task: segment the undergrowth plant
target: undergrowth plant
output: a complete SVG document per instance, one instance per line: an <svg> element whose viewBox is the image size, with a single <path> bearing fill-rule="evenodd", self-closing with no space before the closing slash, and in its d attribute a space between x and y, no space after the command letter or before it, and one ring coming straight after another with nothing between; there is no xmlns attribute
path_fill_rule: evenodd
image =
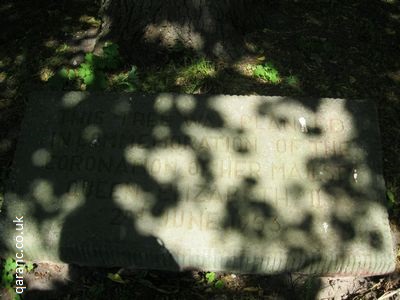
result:
<svg viewBox="0 0 400 300"><path fill-rule="evenodd" d="M298 89L300 84L300 82L298 78L296 77L298 76L291 75L285 78L285 80L286 84L291 87L294 88Z"/></svg>
<svg viewBox="0 0 400 300"><path fill-rule="evenodd" d="M17 263L14 259L10 258L6 258L8 259L3 260L0 270L0 292L2 288L3 289L4 289L9 293L7 294L11 295L14 300L19 300L20 296L16 293L14 288L15 282L15 276L16 268L19 267ZM23 267L25 271L30 272L35 268L35 267L34 263L28 262Z"/></svg>
<svg viewBox="0 0 400 300"><path fill-rule="evenodd" d="M216 74L216 68L214 64L210 61L203 57L202 57L191 60L185 60L184 66L179 69L177 73L177 78L176 82L178 86L181 86L184 92L189 94L196 93L206 82L210 78L214 77Z"/></svg>
<svg viewBox="0 0 400 300"><path fill-rule="evenodd" d="M8 258L3 262L1 270L1 287L8 289L12 289L12 288L14 282L14 278L15 270L17 266L16 261L10 258Z"/></svg>
<svg viewBox="0 0 400 300"><path fill-rule="evenodd" d="M80 64L78 68L70 68L64 67L54 76L49 81L50 85L56 88L61 88L70 82L77 83L80 89L86 90L103 90L109 88L108 79L108 73L116 70L122 65L122 57L120 56L118 44L107 42L104 46L100 55L97 55L93 53L88 53L85 55L84 62ZM114 76L115 81L115 85L125 91L132 91L136 90L137 80L137 75L136 68L134 65L129 72Z"/></svg>
<svg viewBox="0 0 400 300"><path fill-rule="evenodd" d="M189 57L184 57L179 60L173 60L161 67L154 67L141 74L141 91L153 93L168 91L177 91L190 94L194 94L199 93L205 89L207 85L217 74L216 66L212 61L208 60L204 57L196 57L191 58Z"/></svg>
<svg viewBox="0 0 400 300"><path fill-rule="evenodd" d="M281 81L282 80L278 71L273 65L272 63L268 62L267 63L256 65L256 66L253 71L253 75L266 81L276 84L280 83Z"/></svg>
<svg viewBox="0 0 400 300"><path fill-rule="evenodd" d="M117 89L121 89L128 92L133 92L137 90L138 83L138 79L137 70L136 66L132 66L130 71L126 72L120 73L114 76L111 81L113 86L117 88Z"/></svg>
<svg viewBox="0 0 400 300"><path fill-rule="evenodd" d="M205 278L208 284L218 289L219 289L223 288L225 284L223 280L219 279L218 280L215 272L208 272L205 274Z"/></svg>

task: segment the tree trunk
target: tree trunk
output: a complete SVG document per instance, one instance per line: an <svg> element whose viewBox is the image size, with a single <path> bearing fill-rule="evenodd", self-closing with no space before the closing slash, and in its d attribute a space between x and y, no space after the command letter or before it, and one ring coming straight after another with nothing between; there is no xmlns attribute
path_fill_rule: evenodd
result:
<svg viewBox="0 0 400 300"><path fill-rule="evenodd" d="M257 25L261 24L263 19L262 10L265 1L255 0L102 0L101 13L103 20L102 37L111 37L119 42L126 49L131 49L143 47L146 52L156 49L160 50L160 47L169 48L179 43L186 48L190 48L199 52L204 52L218 56L231 55L240 43L242 33Z"/></svg>

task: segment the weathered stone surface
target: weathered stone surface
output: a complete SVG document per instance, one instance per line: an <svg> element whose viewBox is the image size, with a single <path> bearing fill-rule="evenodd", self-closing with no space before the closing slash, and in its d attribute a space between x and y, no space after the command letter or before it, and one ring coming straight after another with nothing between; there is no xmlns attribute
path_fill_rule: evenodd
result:
<svg viewBox="0 0 400 300"><path fill-rule="evenodd" d="M68 92L64 93L38 93L31 96L23 125L1 219L1 254L8 255L16 252L15 236L23 236L24 258L101 266L123 266L175 270L193 268L260 273L291 271L326 274L380 274L394 271L394 257L386 210L383 205L384 196L379 135L375 109L370 101L349 101L338 99L296 99L280 97L245 96L198 96L165 94L149 96ZM23 216L23 230L17 231L13 218Z"/></svg>

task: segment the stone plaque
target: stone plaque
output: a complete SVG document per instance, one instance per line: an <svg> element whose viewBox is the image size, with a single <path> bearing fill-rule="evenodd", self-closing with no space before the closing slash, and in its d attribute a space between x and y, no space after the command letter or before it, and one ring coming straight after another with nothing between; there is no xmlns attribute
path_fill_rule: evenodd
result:
<svg viewBox="0 0 400 300"><path fill-rule="evenodd" d="M385 190L382 177L379 135L376 112L371 102L337 99L298 99L282 97L248 96L201 96L166 94L151 95L66 92L62 93L38 93L31 96L24 120L1 216L1 255L11 255L23 246L24 259L45 260L97 266L130 266L140 268L172 270L193 269L234 271L248 273L275 273L287 271L321 274L382 274L394 271L395 261L387 214L384 206Z"/></svg>

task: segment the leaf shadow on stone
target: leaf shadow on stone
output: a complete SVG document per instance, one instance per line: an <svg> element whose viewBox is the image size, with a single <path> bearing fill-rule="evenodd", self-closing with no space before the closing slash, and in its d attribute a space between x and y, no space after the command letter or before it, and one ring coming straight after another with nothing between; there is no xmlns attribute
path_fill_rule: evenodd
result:
<svg viewBox="0 0 400 300"><path fill-rule="evenodd" d="M213 179L208 165L212 159L205 146L195 150L191 145L189 137L181 131L182 124L188 120L214 128L219 128L223 125L222 120L216 113L205 107L205 101L197 102L193 118L188 118L178 112L177 107L171 107L169 114L160 114L154 110L154 101L141 101L141 111L148 111L148 116L156 118L150 120L144 115L130 115L136 124L131 124L133 130L140 128L140 132L130 132L121 139L107 140L112 137L108 133L118 135L119 129L118 122L109 122L107 128L102 127L100 119L96 120L83 119L89 116L93 117L99 110L95 109L95 114L89 114L96 106L97 94L89 96L73 108L62 109L54 129L65 126L64 122L69 122L67 131L74 131L74 136L65 135L58 140L53 140L50 151L56 163L45 168L34 167L40 182L33 181L19 187L18 194L28 197L32 206L32 217L34 217L41 232L46 231L46 222L61 212L55 208L44 207L34 194L37 187L44 183L50 189L55 201L63 202L62 196L68 191L81 199L81 203L65 217L60 239L60 258L66 262L75 263L82 262L82 257L106 256L121 246L114 248L106 243L102 246L93 248L82 243L85 239L89 242L96 237L102 237L106 240L117 234L122 242L127 238L125 250L121 251L140 253L136 261L132 260L130 265L144 267L150 263L160 263L161 259L166 269L179 270L172 257L163 246L162 241L153 236L140 234L136 228L134 213L118 208L111 199L115 199L114 189L117 185L134 184L149 195L148 212L156 219L179 203L181 197L174 184L158 182L154 177L154 172L159 172L150 166L151 171L140 165L130 165L125 161L127 147L133 145L138 148L151 151L159 147L190 147L196 154L197 160L205 185ZM102 156L102 147L113 148L112 163L103 162L102 167L93 165L94 159ZM154 136L156 126L167 126L169 133L169 140ZM79 139L80 135L95 127L97 132L87 140ZM110 102L103 111L112 111L115 103ZM60 172L54 172L50 178L46 172L62 167ZM119 257L114 257L114 265L122 265ZM107 222L106 227L99 226L99 218ZM79 160L84 157L94 158L90 162ZM125 110L130 110L132 103L129 103ZM96 261L93 265L105 263L103 261ZM131 248L133 242L136 246L136 250ZM56 101L53 105L57 106L61 104ZM97 171L96 176L90 175ZM89 113L86 117L83 112ZM127 121L121 117L122 122Z"/></svg>
<svg viewBox="0 0 400 300"><path fill-rule="evenodd" d="M184 200L182 192L178 188L178 177L161 180L159 167L142 163L140 155L132 158L129 152L133 147L146 158L157 150L170 147L183 148L193 153L200 168L199 172L202 182L203 193L213 193L213 183L216 179L211 167L214 158L211 150L203 143L194 143L191 136L183 131L184 124L191 122L205 128L230 132L234 136L245 136L249 131L228 127L221 115L210 107L208 97L190 98L196 103L191 113L183 112L179 95L161 95L168 98L168 110L157 109L156 95L144 98L140 95L115 96L116 102L99 100L104 94L86 94L86 98L74 106L62 109L69 117L63 117L50 114L56 121L54 131L63 127L62 122L69 122L68 130L84 136L92 128L96 128L95 133L80 141L66 138L54 142L53 149L47 149L56 157L73 157L69 162L44 168L34 167L36 177L46 181L52 186L52 194L62 203L66 192L81 193L82 202L66 215L60 235L59 256L65 263L78 264L88 260L93 265L126 266L155 269L180 270L180 267L162 241L155 235L145 233L145 228L139 226L141 217L149 217L157 222L164 216L171 217L168 213ZM271 264L278 274L283 271L300 272L306 269L318 272L314 267L321 262L324 246L313 226L315 222L314 212L307 213L292 222L282 223L279 213L270 200L261 198L252 192L260 185L256 177L244 177L239 185L228 194L225 205L225 217L222 221L224 232L234 232L242 238L239 254L226 262L226 269L252 273L262 272L262 264ZM359 200L359 205L349 219L344 219L334 211L331 216L332 227L339 233L343 259L346 255L345 248L355 237L354 222L365 217L366 210L361 209L363 203L368 204L375 199L368 189L362 192L354 188L353 175L354 163L341 156L311 158L306 166L310 169L340 163L346 176L338 178L322 177L319 187L336 199L345 195ZM57 214L57 209L49 213L35 192L35 181L22 186L18 191L21 195L30 195L32 210L41 232L47 231L47 222ZM283 256L267 262L261 257L255 257L248 245L262 239L281 240L286 250L287 262ZM89 161L73 162L74 157L102 157L106 148L111 149L114 166L93 167ZM126 187L133 184L146 194L143 207L136 211L130 211L129 206L138 194ZM297 196L307 188L299 182L288 187L290 193ZM380 232L368 232L368 239L377 250ZM99 111L110 112L114 120L102 119L101 114L95 115ZM125 132L120 140L117 134L121 132L121 121L126 129L132 128L132 132ZM64 98L56 93L54 107L58 107ZM233 150L242 155L250 155L251 151L243 153L238 146ZM61 166L61 170L48 177L48 170L54 170ZM167 135L159 135L160 126L166 129ZM171 222L180 223L179 218L175 215ZM92 112L87 120L82 112ZM149 114L138 115L138 111L145 111ZM68 177L70 185L63 185ZM125 198L124 193L134 193ZM118 243L113 243L118 236Z"/></svg>
<svg viewBox="0 0 400 300"><path fill-rule="evenodd" d="M279 223L274 218L275 214L274 209L271 205L253 197L252 194L252 186L256 185L257 181L253 178L245 178L239 187L227 197L226 210L226 216L223 222L223 226L224 230L235 230L243 234L243 236L249 237L253 237L257 239L265 238L269 238L268 233L265 232L264 227L268 227L271 231L271 227L275 227L275 231L279 231L280 227ZM233 268L238 267L227 263Z"/></svg>
<svg viewBox="0 0 400 300"><path fill-rule="evenodd" d="M365 157L354 156L349 153L345 155L329 154L309 158L306 167L309 172L320 170L319 174L325 174L320 178L316 178L321 190L328 195L333 206L329 221L339 237L340 243L338 244L339 254L338 259L348 259L347 247L358 237L362 237L366 241L365 248L382 249L382 232L359 230L370 215L371 205L380 205L384 198L384 192L379 178L373 174L381 174L381 163L379 159L381 150L375 146L379 144L371 142L371 136L379 137L379 133L372 126L372 122L363 122L365 116L373 110L373 106L367 106L362 102L348 100L346 110L351 112L352 124L356 133L352 140L348 141L351 148L361 148L369 155ZM292 245L292 239L286 239L286 246L290 257L303 257L305 261L293 268L293 272L301 272L305 268L312 271L314 265L323 263L323 258L317 255L324 248L323 244L318 235L314 235L310 226L313 222L313 212L298 225L292 224L289 228L281 227L281 238L285 241L285 233L290 236L290 232L299 230L307 233L309 239L308 243L313 244L315 251ZM290 118L280 113L276 114L273 103L260 105L259 115L263 117L267 116L273 120L278 128L287 126ZM340 211L340 200L345 198L354 200L354 208L343 215ZM288 185L289 193L302 197L305 187L300 183ZM360 188L357 184L357 176L368 174L370 171L371 177L370 182L365 184ZM308 106L309 100L300 101L306 107L316 112L319 105L319 99L313 99L312 105ZM340 165L340 175L329 174L329 168ZM317 125L314 129L318 136L324 133ZM377 117L372 113L373 118Z"/></svg>
<svg viewBox="0 0 400 300"><path fill-rule="evenodd" d="M123 210L117 207L109 199L113 198L113 187L101 199L93 194L85 200L85 204L76 211L68 216L64 225L60 244L61 258L65 261L74 262L73 249L74 240L84 240L86 235L104 236L103 228L99 230L96 220L89 219L91 211L97 207L103 207L103 214L113 214L110 226L120 227L114 234L119 234L122 242L126 236L128 240L121 244L126 244L126 251L140 254L130 265L141 267L146 267L153 262L157 265L162 259L166 269L179 270L178 266L174 263L173 258L154 236L144 236L138 233L135 227L135 218L133 213L127 215ZM197 110L192 113L196 116L201 115L200 119L186 118L175 107L171 107L167 114L160 114L154 111L155 102L150 101L140 101L140 111L145 111L145 115L134 115L132 129L141 131L129 133L124 145L118 144L118 148L113 151L123 151L115 157L126 157L124 150L132 144L136 147L150 151L164 146L185 147L191 147L189 136L185 135L181 130L183 123L188 121L201 122L211 127L222 127L221 119L213 112L205 108L202 101L196 102L196 109L205 114L199 114ZM115 187L119 184L135 184L143 191L151 196L153 203L149 206L149 211L154 218L160 217L167 211L178 205L181 197L178 192L175 185L167 183L163 184L156 180L151 172L158 173L157 169L150 167L150 171L145 167L136 164L130 175L122 172L112 174L112 178L100 178L105 182L113 182ZM210 155L206 149L200 149L196 157L206 183L212 181L211 172L207 169L210 161ZM154 137L155 128L161 124L168 128L169 134L167 138ZM92 147L86 147L87 150L77 149L78 153L83 157L91 155ZM109 128L102 128L108 132L118 132L118 122L110 124ZM126 170L130 168L126 162L119 164L119 170ZM93 99L84 99L93 105L96 101L93 95ZM96 148L101 148L103 140L100 136L98 141L100 145ZM84 230L76 227L77 223L84 228ZM75 131L77 132L83 131L84 127ZM149 257L148 259L141 257L141 254ZM104 249L112 247L105 244ZM135 104L130 104L134 111ZM129 134L133 134L130 140ZM132 250L132 242L135 246ZM157 258L158 254L163 258ZM138 100L134 95L133 99ZM105 219L109 219L106 215ZM79 245L75 246L79 249Z"/></svg>

